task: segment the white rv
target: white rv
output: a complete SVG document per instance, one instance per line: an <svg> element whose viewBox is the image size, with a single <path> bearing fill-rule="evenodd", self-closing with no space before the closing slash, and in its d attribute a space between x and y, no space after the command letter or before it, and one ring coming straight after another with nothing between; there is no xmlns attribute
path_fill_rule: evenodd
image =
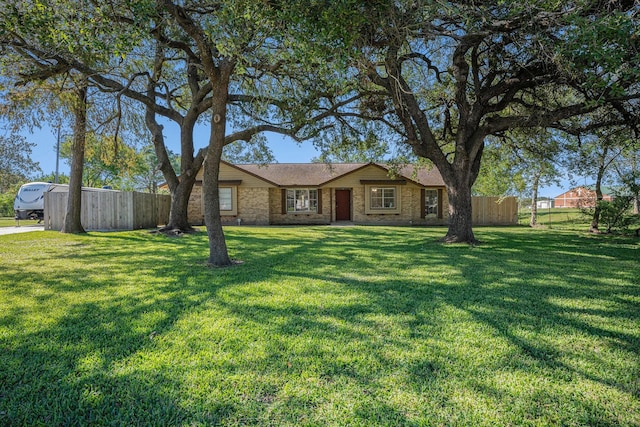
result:
<svg viewBox="0 0 640 427"><path fill-rule="evenodd" d="M57 184L42 182L33 182L22 185L19 190L14 201L14 209L16 219L35 219L42 220L44 217L44 193L52 191L68 191L68 185L64 184Z"/></svg>

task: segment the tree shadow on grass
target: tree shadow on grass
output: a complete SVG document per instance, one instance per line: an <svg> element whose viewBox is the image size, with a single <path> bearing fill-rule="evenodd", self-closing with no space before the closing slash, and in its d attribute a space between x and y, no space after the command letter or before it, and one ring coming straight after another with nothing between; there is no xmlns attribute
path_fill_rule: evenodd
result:
<svg viewBox="0 0 640 427"><path fill-rule="evenodd" d="M559 387L570 389L575 382L601 384L606 389L618 391L618 408L639 407L640 382L632 380L640 375L640 337L638 330L640 319L637 302L640 298L640 286L636 273L637 256L634 251L617 247L621 241L594 240L580 235L566 236L545 237L546 246L542 247L524 239L516 244L516 250L526 254L526 258L497 257L491 262L461 262L456 256L450 259L451 264L458 267L466 283L465 288L453 287L442 293L444 301L462 310L480 323L486 325L518 350L518 355L505 365L514 372L544 372L543 378L550 379ZM609 402L591 397L585 388L577 388L570 392L541 390L531 397L532 418L550 412L541 408L568 405L582 423L593 425L621 425L638 423L638 417L622 415L626 410L610 411ZM514 243L511 239L504 252L512 251ZM510 388L503 385L500 390L503 395ZM491 381L485 381L482 387L491 388ZM503 238L508 239L512 233L504 233Z"/></svg>
<svg viewBox="0 0 640 427"><path fill-rule="evenodd" d="M297 253L286 254L289 268L280 265L279 271L304 283L309 280L327 282L346 294L354 289L366 295L366 302L327 312L323 316L339 320L348 325L366 325L368 316L404 316L410 318L408 329L414 331L413 339L439 342L425 348L438 354L409 360L403 368L413 376L416 389L427 389L437 382L440 386L451 373L446 370L447 363L475 366L481 370L522 372L522 377L535 372L537 377L556 384L552 389L539 389L536 396L524 391L499 390L481 376L470 387L481 394L498 396L516 406L528 416L553 420L553 412L566 404L579 413L563 420L616 426L622 422L608 411L606 402L552 390L560 386L570 388L571 380L590 381L619 391L638 407L640 383L629 379L640 374L636 356L640 351L640 342L637 331L640 315L635 303L640 295L640 284L634 275L637 259L627 241L595 240L588 236L568 234L533 237L528 229L519 233L490 231L482 248L437 245L406 236L402 242L386 240L386 233L368 229L365 236L344 232L325 238L313 261L313 267L302 271L294 265L300 260ZM461 338L445 334L438 322L456 322L450 318L438 319L437 310L450 306L461 317L471 318L476 328L489 330L488 335L508 344L505 353L514 357L492 361L448 353L443 347ZM375 348L389 346L402 351L416 342L386 337L381 340L368 333L352 334L346 326L339 331L333 331L330 340L345 334L352 341L364 343L380 365L393 366L399 363ZM437 274L416 279L406 275L391 279L385 263L395 263L395 271L410 271L419 265L436 272L446 269L455 271L455 280L439 280ZM324 362L330 377L337 372L358 382L363 388L370 387L377 377L375 372L363 372ZM292 307L253 307L252 316L257 316L259 323L268 323L274 318L286 317ZM294 333L330 331L323 322L305 320L304 324L289 316L299 329L293 328ZM248 304L238 301L228 309L241 314ZM319 319L310 309L298 308L288 315L306 314ZM517 401L515 395L526 395L531 407ZM563 339L576 340L575 345L562 343ZM277 334L289 334L290 330L282 327ZM617 267L603 268L603 263L614 263ZM377 328L373 323L364 327L369 330ZM372 254L370 260L362 256L363 252ZM330 354L322 360L329 360L337 355ZM626 364L626 369L615 365Z"/></svg>
<svg viewBox="0 0 640 427"><path fill-rule="evenodd" d="M404 370L414 379L409 381L417 391L443 387L451 380L468 383L472 394L500 396L502 412L513 406L521 410L519 420L539 417L553 424L554 414L566 405L571 409L559 422L583 422L589 424L615 425L625 423L607 409L607 402L579 395L586 389L571 389L571 381L593 382L618 391L630 399L627 403L618 400L617 405L638 407L639 382L628 379L640 374L636 356L640 351L637 329L640 320L637 305L640 289L637 276L637 246L624 239L595 239L587 235L568 233L536 235L529 230L500 232L493 229L478 232L485 244L476 248L463 245L440 245L432 242L421 232L402 230L402 236L393 235L384 229L361 228L327 234L308 260L309 252L299 245L289 253L280 253L277 273L306 283L310 280L333 284L336 292L348 294L355 289L366 296L361 303L323 314L347 325L359 324L366 328L368 316L398 316L412 334L412 340L398 339L382 334L352 334L347 327L339 328L328 338L337 341L346 334L350 341L364 343L363 348L373 354L377 364ZM493 360L448 352L447 346L459 345L459 340L473 341L475 331L457 336L441 325L456 323L455 316L471 318L479 332L508 344L503 356ZM539 381L555 383L550 389L533 387L536 392L497 387L481 375L473 374L474 370L500 373L506 370L513 377L533 375ZM329 361L338 355L327 351L323 365L330 373L328 377L347 376L365 388L376 382L376 374L347 368ZM421 340L428 342L422 357L413 355L404 361L391 358L378 349L387 346L402 352ZM288 315L267 306L259 315L260 324ZM305 322L301 329L316 333L327 330L326 322ZM309 308L299 308L290 313L289 320L297 324L296 316L309 312ZM431 272L417 278L412 277L417 266ZM463 367L464 378L447 367L453 364ZM247 304L239 301L233 311L241 313ZM367 330L380 329L376 322L370 322ZM563 339L576 340L575 344L563 345ZM456 407L448 394L446 404ZM472 424L482 417L463 420ZM474 343L482 353L483 343ZM277 333L286 334L288 329L279 329ZM438 314L449 310L454 314ZM557 387L570 389L560 392Z"/></svg>
<svg viewBox="0 0 640 427"><path fill-rule="evenodd" d="M479 230L482 247L435 244L439 230L360 227L343 229L322 228L307 229L229 229L227 235L231 257L248 261L237 268L211 271L203 264L209 250L205 234L173 239L136 233L97 234L70 240L76 251L51 253L73 271L23 273L17 263L2 272L2 282L14 284L6 293L18 303L0 317L0 327L15 332L0 339L2 345L0 421L15 424L98 424L108 420L123 424L218 424L339 424L396 425L441 424L517 424L529 419L552 420L553 413L566 409L582 413L561 415L558 422L612 425L618 420L603 409L604 403L571 393L570 385L574 379L587 379L637 397L638 384L618 378L622 369L605 360L610 351L639 354L637 332L621 326L640 323L637 305L640 285L627 270L635 261L633 251L612 242L568 234L537 237L530 231ZM551 389L531 386L533 390L518 391L490 380L489 375L516 377L524 372L538 381L556 383ZM608 348L602 357L592 350L559 346L562 337L593 337ZM485 412L461 401L461 393L488 404ZM596 262L614 262L620 269L607 278ZM37 325L29 325L36 309L53 315ZM22 304L19 296L31 292L35 307ZM507 342L506 348L493 354L490 345ZM605 363L609 369L598 372L591 367ZM107 269L107 275L95 275L95 268ZM58 300L65 312L54 310ZM557 391L560 384L569 388L567 392ZM638 362L629 366L638 373Z"/></svg>
<svg viewBox="0 0 640 427"><path fill-rule="evenodd" d="M270 248L258 237L237 240L238 252L257 258L248 268L212 271L204 265L208 248L205 236L170 239L133 233L92 233L86 236L72 236L58 250L44 251L36 258L43 263L60 265L57 270L24 269L25 264L13 263L2 271L2 281L9 285L3 292L15 302L0 318L0 327L12 331L2 342L2 377L0 420L12 424L83 424L113 422L127 424L154 424L154 418L170 425L184 421L213 423L244 417L242 407L248 405L246 401L226 397L212 398L203 406L186 406L180 393L186 374L172 375L165 373L168 366L161 366L158 372L130 366L139 354L153 353L158 340L174 331L179 321L217 301L220 290L270 278L272 271L288 254L306 250L317 242L315 237L298 241L269 239ZM247 419L255 421L271 405L249 397L250 402L260 402ZM38 310L44 318L32 324ZM174 360L175 365L181 365L183 360Z"/></svg>
<svg viewBox="0 0 640 427"><path fill-rule="evenodd" d="M214 424L232 409L230 405L222 401L209 406L207 413L194 413L181 402L179 380L163 371L146 371L143 359L139 371L124 361L154 350L157 338L170 331L183 316L212 297L224 283L206 280L192 280L197 254L206 249L206 242L194 239L175 241L134 234L96 233L88 236L74 236L58 250L44 251L25 263L39 262L61 268L47 271L37 268L27 268L17 260L6 265L0 279L8 305L0 317L0 328L6 332L0 336L1 353L0 358L0 425L98 425L111 423L123 425L177 425L193 419ZM204 268L196 269L196 277L206 278L210 273ZM47 264L42 258L52 258Z"/></svg>

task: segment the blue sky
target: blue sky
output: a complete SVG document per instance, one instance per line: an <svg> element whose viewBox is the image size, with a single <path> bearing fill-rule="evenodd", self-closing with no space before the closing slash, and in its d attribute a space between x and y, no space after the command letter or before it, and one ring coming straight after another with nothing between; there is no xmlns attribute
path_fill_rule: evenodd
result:
<svg viewBox="0 0 640 427"><path fill-rule="evenodd" d="M276 161L280 163L303 163L308 162L319 154L311 142L297 143L290 138L275 134L267 135L270 147L274 154ZM40 164L40 166L45 174L55 171L56 154L55 150L56 136L56 130L45 127L41 129L36 129L33 134L26 132L22 133L28 141L36 144L32 153L32 159ZM539 197L555 197L573 186L566 179L561 181L561 186L554 185L542 188L539 192ZM169 148L179 153L179 144L177 128L173 128L172 123L166 123L165 128L166 140ZM195 138L196 149L203 147L208 143L208 128L196 129ZM69 174L69 165L64 161L60 159L60 173Z"/></svg>
<svg viewBox="0 0 640 427"><path fill-rule="evenodd" d="M301 163L310 162L312 158L320 154L310 142L298 143L290 138L275 134L268 134L269 145L279 163ZM55 129L45 128L35 130L33 134L26 132L22 133L28 141L36 144L32 153L32 159L39 163L44 173L55 172L55 161L56 153L55 149L57 134ZM176 126L170 123L162 123L165 127L165 137L167 145L173 151L179 154L179 134ZM196 128L195 137L195 150L204 147L208 142L208 127ZM65 161L60 160L60 172L69 173L69 166Z"/></svg>

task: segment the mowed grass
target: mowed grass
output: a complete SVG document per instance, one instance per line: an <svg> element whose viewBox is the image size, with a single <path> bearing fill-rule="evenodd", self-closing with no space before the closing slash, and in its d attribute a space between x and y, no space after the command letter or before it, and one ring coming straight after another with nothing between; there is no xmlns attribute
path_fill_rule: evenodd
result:
<svg viewBox="0 0 640 427"><path fill-rule="evenodd" d="M442 245L435 241L445 233L444 228L330 227L225 228L230 255L245 263L228 269L207 268L208 243L205 232L176 239L141 231L73 236L44 231L0 237L0 425L91 425L494 426L499 425L640 426L640 242L636 239L524 227L476 229L482 246Z"/></svg>
<svg viewBox="0 0 640 427"><path fill-rule="evenodd" d="M22 219L18 221L13 217L0 217L0 227L14 227L18 226L23 227L23 226L40 224L37 219Z"/></svg>
<svg viewBox="0 0 640 427"><path fill-rule="evenodd" d="M38 220L31 220L27 219L18 221L16 221L14 217L0 217L0 227L14 227L19 225L20 226L33 225L38 224Z"/></svg>
<svg viewBox="0 0 640 427"><path fill-rule="evenodd" d="M549 209L537 209L537 226L560 229L572 229L585 231L589 229L592 218L587 212L576 208L553 208ZM522 225L528 225L530 221L531 209L520 209L518 216L518 223Z"/></svg>

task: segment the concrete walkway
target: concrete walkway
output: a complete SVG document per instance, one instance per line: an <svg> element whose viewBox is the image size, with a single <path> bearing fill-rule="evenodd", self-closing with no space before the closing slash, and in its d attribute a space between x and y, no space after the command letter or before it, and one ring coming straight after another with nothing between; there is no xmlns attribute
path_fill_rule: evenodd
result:
<svg viewBox="0 0 640 427"><path fill-rule="evenodd" d="M31 225L12 226L6 227L0 227L0 235L5 235L21 233L36 231L44 231L44 224L33 224Z"/></svg>

